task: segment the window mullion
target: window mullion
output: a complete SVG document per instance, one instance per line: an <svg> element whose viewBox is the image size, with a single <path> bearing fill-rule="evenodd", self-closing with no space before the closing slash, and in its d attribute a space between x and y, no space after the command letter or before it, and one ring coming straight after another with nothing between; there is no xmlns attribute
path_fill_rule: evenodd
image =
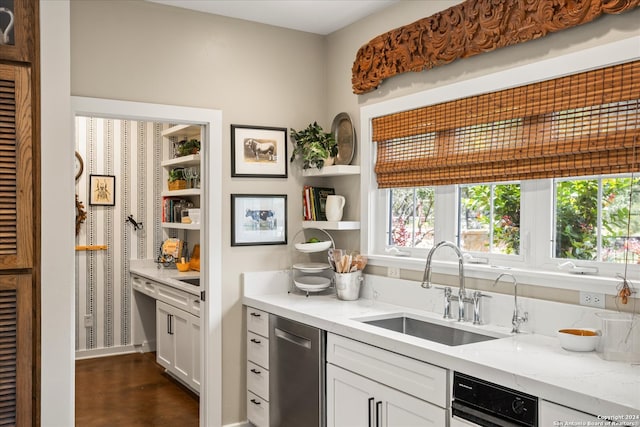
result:
<svg viewBox="0 0 640 427"><path fill-rule="evenodd" d="M596 261L602 261L602 228L603 222L602 215L602 211L603 189L602 181L601 177L598 181L597 200L598 200L597 207L597 219L596 242L597 247L596 254Z"/></svg>

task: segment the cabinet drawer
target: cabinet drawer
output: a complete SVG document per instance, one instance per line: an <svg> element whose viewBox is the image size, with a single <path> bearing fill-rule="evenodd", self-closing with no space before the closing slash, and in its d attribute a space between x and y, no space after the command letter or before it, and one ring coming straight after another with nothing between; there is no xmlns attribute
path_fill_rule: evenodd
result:
<svg viewBox="0 0 640 427"><path fill-rule="evenodd" d="M269 356L269 339L251 332L247 332L247 359L252 362L264 368L268 368Z"/></svg>
<svg viewBox="0 0 640 427"><path fill-rule="evenodd" d="M137 291L145 294L152 297L157 298L157 287L155 283L141 277L132 275L132 287Z"/></svg>
<svg viewBox="0 0 640 427"><path fill-rule="evenodd" d="M247 326L247 330L251 331L257 334L267 337L269 334L269 314L263 311L259 310L249 307L247 307L246 320Z"/></svg>
<svg viewBox="0 0 640 427"><path fill-rule="evenodd" d="M189 312L194 315L198 317L200 317L200 298L196 296L192 295L191 297L190 295L190 305Z"/></svg>
<svg viewBox="0 0 640 427"><path fill-rule="evenodd" d="M161 285L157 285L157 299L162 301L175 307L181 309L185 311L190 312L190 300L191 302L190 294L173 288L169 286Z"/></svg>
<svg viewBox="0 0 640 427"><path fill-rule="evenodd" d="M257 427L269 427L269 403L265 400L261 398L253 393L247 391L247 417L249 421Z"/></svg>
<svg viewBox="0 0 640 427"><path fill-rule="evenodd" d="M432 365L363 343L332 334L328 334L327 341L327 361L333 364L372 379L376 381L444 408L446 408L447 387L447 370L436 366Z"/></svg>
<svg viewBox="0 0 640 427"><path fill-rule="evenodd" d="M247 389L257 395L268 401L269 399L269 371L249 361L247 363Z"/></svg>

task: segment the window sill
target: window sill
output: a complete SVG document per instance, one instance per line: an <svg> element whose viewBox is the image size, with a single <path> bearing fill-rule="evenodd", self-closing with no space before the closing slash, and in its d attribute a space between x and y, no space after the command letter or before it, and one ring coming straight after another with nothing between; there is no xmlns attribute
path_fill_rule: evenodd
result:
<svg viewBox="0 0 640 427"><path fill-rule="evenodd" d="M603 293L609 295L616 295L616 288L622 282L619 278L600 275L573 274L559 271L545 271L490 265L464 263L465 277L479 279L494 280L500 273L509 272L517 278L518 282L522 284L568 290ZM405 270L424 271L426 260L408 257L383 255L368 255L368 264L380 267L397 267ZM433 272L443 274L458 275L458 261L433 261Z"/></svg>

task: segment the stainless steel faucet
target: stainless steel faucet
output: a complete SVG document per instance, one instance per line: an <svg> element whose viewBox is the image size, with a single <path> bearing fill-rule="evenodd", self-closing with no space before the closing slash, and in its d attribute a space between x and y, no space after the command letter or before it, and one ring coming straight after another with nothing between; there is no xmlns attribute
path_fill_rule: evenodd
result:
<svg viewBox="0 0 640 427"><path fill-rule="evenodd" d="M421 285L424 288L432 288L431 278L432 270L431 264L434 253L441 247L449 247L453 249L458 257L459 269L459 293L457 297L458 301L458 320L463 322L465 315L465 309L464 305L466 301L466 295L464 274L463 255L458 246L451 242L447 241L441 241L434 246L428 253L423 278Z"/></svg>
<svg viewBox="0 0 640 427"><path fill-rule="evenodd" d="M510 273L502 273L494 280L493 287L497 284L503 276L510 276L514 285L514 309L512 319L512 333L518 333L521 331L519 329L521 324L528 321L528 314L526 311L522 317L519 311L517 297L517 281L514 275Z"/></svg>

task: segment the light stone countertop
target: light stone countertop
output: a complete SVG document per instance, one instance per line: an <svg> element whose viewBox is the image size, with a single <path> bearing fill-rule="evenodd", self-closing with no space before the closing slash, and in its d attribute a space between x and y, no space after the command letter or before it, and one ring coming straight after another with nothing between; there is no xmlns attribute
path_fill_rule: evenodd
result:
<svg viewBox="0 0 640 427"><path fill-rule="evenodd" d="M640 414L640 365L603 360L594 352L581 353L566 351L560 347L556 338L534 333L512 334L508 328L488 325L475 326L445 319L439 314L413 308L366 299L355 301L340 301L333 295L303 295L287 292L288 285L283 283L287 275L261 277L260 273L245 273L243 304L353 339L452 370L458 371L597 416ZM453 347L406 335L363 323L356 319L387 315L395 313L407 313L437 323L450 323L455 326L488 335L505 337L499 339Z"/></svg>
<svg viewBox="0 0 640 427"><path fill-rule="evenodd" d="M130 273L158 282L189 293L195 295L200 296L200 286L196 286L181 282L177 279L181 278L200 277L200 272L194 271L180 272L176 269L162 267L157 269L157 265L153 261L145 260L131 260L130 269Z"/></svg>

